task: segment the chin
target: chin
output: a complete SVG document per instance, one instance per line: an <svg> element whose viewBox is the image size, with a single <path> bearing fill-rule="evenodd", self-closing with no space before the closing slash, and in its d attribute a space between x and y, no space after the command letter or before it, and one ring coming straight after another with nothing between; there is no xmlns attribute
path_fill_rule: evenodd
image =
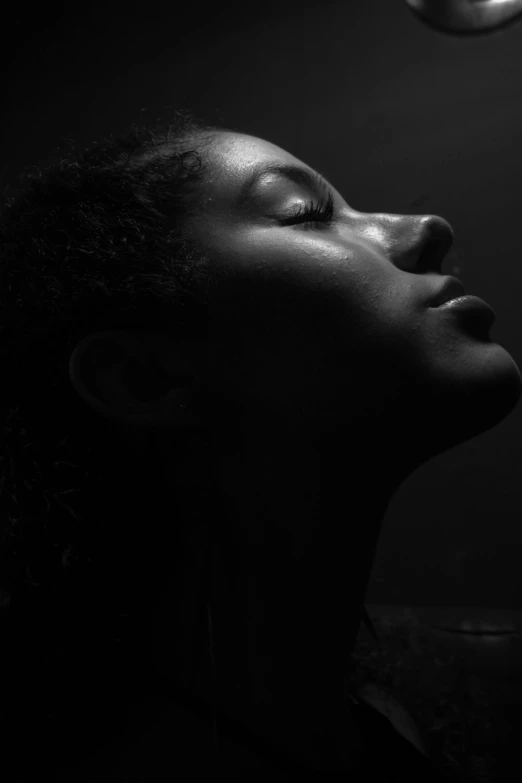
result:
<svg viewBox="0 0 522 783"><path fill-rule="evenodd" d="M444 367L444 377L432 375L430 379L432 394L429 405L423 400L424 413L429 412L429 418L424 415L424 423L429 426L430 434L424 429L425 439L434 446L434 453L440 454L497 426L514 411L522 395L522 378L519 368L510 354L497 344L490 342L480 347L480 353L461 355L457 363L452 362L452 367Z"/></svg>
<svg viewBox="0 0 522 783"><path fill-rule="evenodd" d="M461 433L460 442L476 436L498 425L511 414L518 404L522 395L522 378L519 368L509 353L492 342L492 354L479 369L479 373L475 374L468 389L463 385L461 395L457 393L452 408L458 411L456 426Z"/></svg>
<svg viewBox="0 0 522 783"><path fill-rule="evenodd" d="M517 405L522 395L522 378L520 370L513 358L504 348L494 342L490 343L491 352L484 364L484 372L485 376L484 389L477 389L478 395L485 403L489 402L486 419L490 418L493 426L501 421L511 413Z"/></svg>

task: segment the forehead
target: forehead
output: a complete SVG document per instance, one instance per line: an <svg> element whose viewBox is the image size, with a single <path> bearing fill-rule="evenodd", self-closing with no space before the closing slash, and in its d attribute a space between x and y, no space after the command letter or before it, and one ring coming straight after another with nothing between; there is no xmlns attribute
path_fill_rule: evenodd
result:
<svg viewBox="0 0 522 783"><path fill-rule="evenodd" d="M282 148L268 141L254 136L223 130L213 134L212 143L208 149L207 154L212 170L217 171L226 178L240 181L249 174L252 169L260 164L278 162L304 165L300 160Z"/></svg>

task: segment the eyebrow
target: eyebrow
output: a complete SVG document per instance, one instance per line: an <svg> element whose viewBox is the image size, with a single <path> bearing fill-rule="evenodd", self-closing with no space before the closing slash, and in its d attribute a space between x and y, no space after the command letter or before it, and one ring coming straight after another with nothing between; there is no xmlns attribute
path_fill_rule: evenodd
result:
<svg viewBox="0 0 522 783"><path fill-rule="evenodd" d="M242 204L260 179L269 174L274 174L282 176L300 186L321 192L330 190L330 186L324 177L320 173L291 164L272 163L270 164L262 164L254 169L242 185L237 200L238 204Z"/></svg>

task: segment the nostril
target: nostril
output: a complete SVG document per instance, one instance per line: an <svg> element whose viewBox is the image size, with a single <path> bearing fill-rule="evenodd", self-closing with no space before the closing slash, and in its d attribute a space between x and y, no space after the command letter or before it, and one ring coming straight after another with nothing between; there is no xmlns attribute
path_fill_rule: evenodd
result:
<svg viewBox="0 0 522 783"><path fill-rule="evenodd" d="M430 238L424 245L420 253L417 264L419 271L425 268L429 270L433 268L439 253L439 243L436 239Z"/></svg>

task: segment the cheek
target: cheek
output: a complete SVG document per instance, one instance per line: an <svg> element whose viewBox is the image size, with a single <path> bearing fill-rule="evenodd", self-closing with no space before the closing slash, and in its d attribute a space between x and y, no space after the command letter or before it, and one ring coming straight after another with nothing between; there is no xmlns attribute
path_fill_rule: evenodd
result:
<svg viewBox="0 0 522 783"><path fill-rule="evenodd" d="M271 301L270 314L256 320L245 334L243 355L245 362L244 375L246 397L258 404L282 411L306 410L310 414L315 408L322 409L335 399L357 399L369 376L366 370L368 364L373 365L377 362L378 344L367 335L368 329L361 328L361 317L346 307L333 306L330 297L316 296L302 300Z"/></svg>
<svg viewBox="0 0 522 783"><path fill-rule="evenodd" d="M337 249L334 253L330 247L320 253L316 241L292 250L301 255L298 262L287 253L271 254L248 265L244 263L227 282L216 308L216 321L220 326L214 332L228 353L228 371L223 373L223 381L232 384L237 395L271 407L321 405L338 395L355 397L365 385L365 379L386 356L382 346L388 347L391 333L400 328L400 322L390 332L390 322L394 317L390 310L391 265L374 258Z"/></svg>

